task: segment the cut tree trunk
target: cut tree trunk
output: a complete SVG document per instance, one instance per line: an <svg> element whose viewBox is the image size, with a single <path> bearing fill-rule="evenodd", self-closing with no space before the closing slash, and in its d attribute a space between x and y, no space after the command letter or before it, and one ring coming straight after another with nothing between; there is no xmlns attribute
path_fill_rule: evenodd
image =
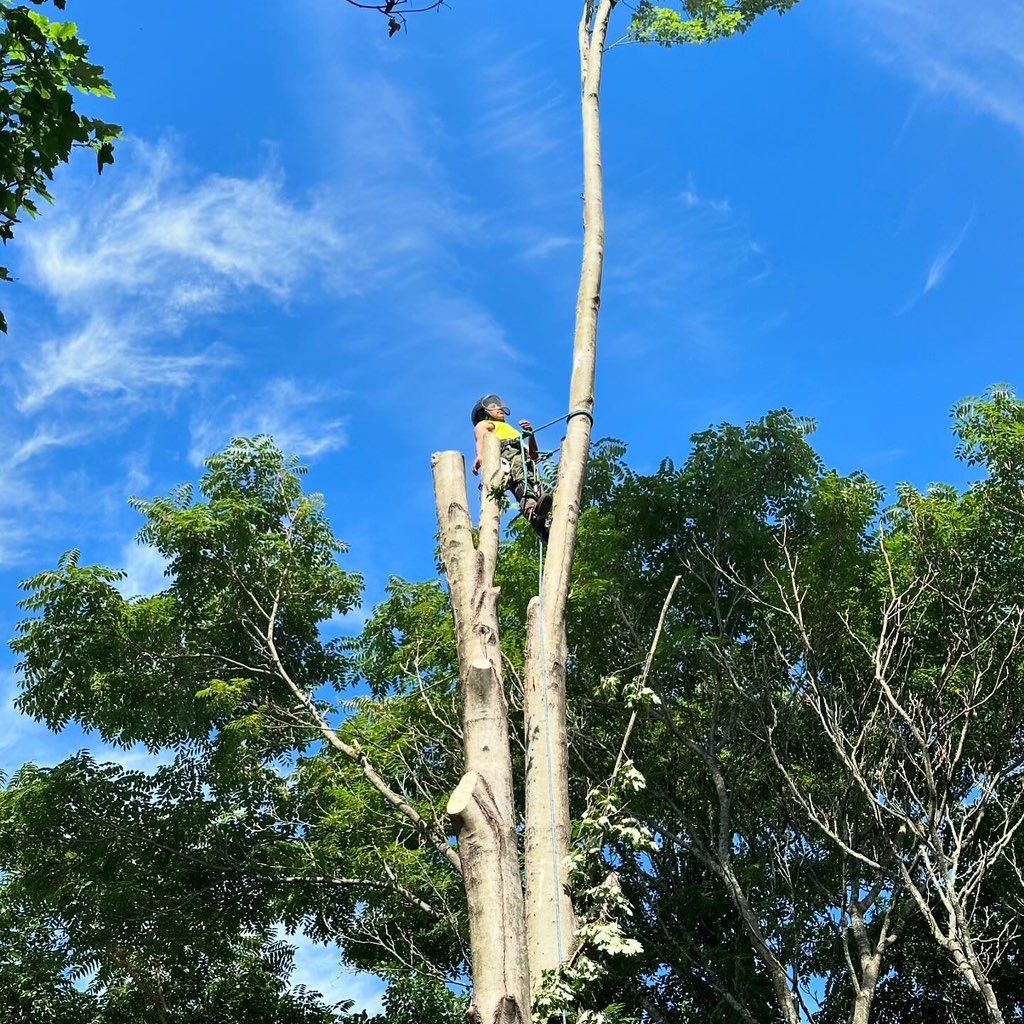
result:
<svg viewBox="0 0 1024 1024"><path fill-rule="evenodd" d="M497 612L498 590L493 583L501 511L493 492L501 477L497 440L491 435L484 445L482 507L478 547L474 547L463 456L458 452L437 452L432 459L436 506L442 553L454 614L463 701L462 716L466 773L449 800L448 811L456 831L468 909L472 955L473 1000L468 1017L479 1024L528 1024L531 1014L522 889L514 804L507 703L503 682Z"/></svg>

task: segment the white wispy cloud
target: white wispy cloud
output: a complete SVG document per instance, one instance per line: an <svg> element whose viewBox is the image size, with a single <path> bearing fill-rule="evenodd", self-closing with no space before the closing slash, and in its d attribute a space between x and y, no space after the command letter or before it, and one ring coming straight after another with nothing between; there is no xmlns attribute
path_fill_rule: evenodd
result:
<svg viewBox="0 0 1024 1024"><path fill-rule="evenodd" d="M152 480L144 468L146 460L144 453L130 450L117 460L105 459L103 476L96 477L79 464L74 449L87 443L94 435L93 425L87 419L76 427L71 416L66 424L56 419L45 419L28 433L20 436L0 422L0 568L37 565L40 552L48 565L61 551L103 538L126 513L126 499L148 489Z"/></svg>
<svg viewBox="0 0 1024 1024"><path fill-rule="evenodd" d="M722 289L733 290L740 284L759 281L770 274L771 266L763 248L752 236L747 216L735 208L728 197L709 195L699 190L691 174L673 202L644 197L642 201L623 204L609 215L609 236L613 234L619 257L608 269L609 284L635 301L651 306L675 304L684 290L692 301Z"/></svg>
<svg viewBox="0 0 1024 1024"><path fill-rule="evenodd" d="M17 519L3 516L0 520L0 567L2 567L16 563L23 555L28 537L24 523Z"/></svg>
<svg viewBox="0 0 1024 1024"><path fill-rule="evenodd" d="M703 209L722 216L727 216L733 213L731 201L727 198L708 196L698 191L695 182L692 172L687 177L687 182L679 197L684 206L689 209Z"/></svg>
<svg viewBox="0 0 1024 1024"><path fill-rule="evenodd" d="M46 522L55 511L62 508L71 490L70 478L66 474L57 489L42 483L36 471L39 463L55 450L76 445L91 433L89 424L69 424L47 421L38 424L26 434L0 427L0 568L21 562L29 549L46 531Z"/></svg>
<svg viewBox="0 0 1024 1024"><path fill-rule="evenodd" d="M229 334L233 315L264 303L286 306L316 299L351 332L343 344L362 345L379 361L388 351L398 356L379 377L382 391L407 394L440 365L464 366L475 344L486 349L486 362L515 361L503 330L488 309L462 286L462 246L480 235L481 218L467 212L439 154L440 128L415 93L378 73L367 78L347 72L322 90L332 115L336 152L325 138L324 183L297 195L273 165L250 176L196 173L176 143L124 145L116 177L65 179L59 204L21 238L28 265L22 284L45 299L28 330L15 329L3 375L12 401L0 414L0 435L7 458L0 452L0 517L12 520L0 542L0 565L25 556L25 538L14 513L32 505L35 547L66 518L56 449L82 446L181 409L189 429L188 456L194 465L238 434L269 433L284 449L312 459L346 444L345 416L338 413L339 396L299 378L253 385L252 351L209 340ZM109 515L90 500L88 515Z"/></svg>
<svg viewBox="0 0 1024 1024"><path fill-rule="evenodd" d="M279 300L286 300L310 268L327 260L344 245L340 233L316 205L302 205L287 197L283 175L272 169L250 178L210 175L189 184L183 158L169 142L151 146L135 143L135 168L128 181L105 202L67 212L67 206L40 231L30 236L28 246L34 262L34 283L61 304L76 307L123 295L156 297L167 314L201 311L223 303L231 293L252 289L262 290Z"/></svg>
<svg viewBox="0 0 1024 1024"><path fill-rule="evenodd" d="M991 0L967 7L953 0L856 0L845 5L852 18L863 26L862 35L870 52L897 73L910 78L927 93L950 96L1024 133L1024 6L1015 0ZM844 28L851 23L847 17Z"/></svg>
<svg viewBox="0 0 1024 1024"><path fill-rule="evenodd" d="M563 148L568 129L568 119L576 112L554 81L549 69L531 60L531 51L527 48L484 62L479 68L482 102L479 120L479 135L484 151L514 162L518 167L528 165L536 169L543 162L550 174L551 156Z"/></svg>
<svg viewBox="0 0 1024 1024"><path fill-rule="evenodd" d="M207 456L221 448L235 437L268 434L284 452L311 459L344 447L347 440L344 415L337 415L337 406L344 396L334 391L305 384L289 378L280 378L266 382L256 394L245 400L232 397L205 410L192 422L189 458L193 465L199 466Z"/></svg>
<svg viewBox="0 0 1024 1024"><path fill-rule="evenodd" d="M578 224L573 207L564 201L578 189L579 167L576 146L565 143L578 137L578 97L536 47L531 46L475 63L476 86L470 99L477 142L477 158L483 173L493 177L493 199L489 205L487 226L490 236L500 238L527 263L540 261L568 246L580 244L580 235L569 231ZM482 39L477 47L480 53L492 53L502 48L498 39Z"/></svg>
<svg viewBox="0 0 1024 1024"><path fill-rule="evenodd" d="M169 142L150 147L137 142L127 147L128 172L122 185L98 202L93 189L82 202L66 201L24 241L31 262L26 282L49 298L71 326L32 344L22 357L18 406L24 413L39 410L61 394L133 400L156 389L176 391L188 386L198 374L225 360L224 353L209 349L191 349L180 338L197 321L228 309L247 294L259 294L276 303L285 303L315 274L335 273L346 244L331 218L319 207L288 198L282 176L272 168L250 178L210 175L191 181L182 157Z"/></svg>
<svg viewBox="0 0 1024 1024"><path fill-rule="evenodd" d="M23 384L17 406L20 412L29 413L45 408L53 397L69 391L86 398L122 398L132 403L155 389L179 390L189 386L201 370L227 361L226 355L211 349L195 354L181 355L153 350L142 342L155 332L156 324L138 312L119 315L97 311L92 314L83 326L65 335L43 341L38 350L22 364Z"/></svg>
<svg viewBox="0 0 1024 1024"><path fill-rule="evenodd" d="M897 316L907 312L912 308L925 296L936 289L945 281L951 264L970 232L974 219L973 209L957 235L952 239L941 245L931 260L922 286L913 296L896 311Z"/></svg>
<svg viewBox="0 0 1024 1024"><path fill-rule="evenodd" d="M527 245L522 255L525 260L530 261L541 260L569 246L576 246L580 244L580 239L569 235L546 235Z"/></svg>
<svg viewBox="0 0 1024 1024"><path fill-rule="evenodd" d="M14 445L0 464L3 468L4 475L33 460L50 449L62 448L75 445L89 435L89 429L83 425L75 425L63 426L55 424L40 424L30 435Z"/></svg>
<svg viewBox="0 0 1024 1024"><path fill-rule="evenodd" d="M957 241L941 249L930 265L924 287L925 295L941 284L945 279L949 264L959 248L962 240Z"/></svg>
<svg viewBox="0 0 1024 1024"><path fill-rule="evenodd" d="M639 192L608 211L609 247L615 246L616 256L607 269L607 300L638 310L607 346L620 346L633 357L668 347L717 370L726 370L732 363L736 349L735 336L762 329L765 314L754 300L757 287L773 273L769 252L755 237L747 212L728 197L705 189L689 173L677 189ZM777 291L768 315L775 317L779 300Z"/></svg>

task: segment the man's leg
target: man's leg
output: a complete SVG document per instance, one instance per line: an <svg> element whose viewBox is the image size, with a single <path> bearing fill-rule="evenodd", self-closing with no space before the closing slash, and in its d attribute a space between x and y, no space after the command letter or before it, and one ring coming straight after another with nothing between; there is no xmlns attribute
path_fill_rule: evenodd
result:
<svg viewBox="0 0 1024 1024"><path fill-rule="evenodd" d="M527 504L533 504L525 476L521 452L509 450L502 453L509 466L509 470L506 480L506 487L515 497L523 514L527 514Z"/></svg>
<svg viewBox="0 0 1024 1024"><path fill-rule="evenodd" d="M547 540L548 532L546 520L550 511L551 495L530 487L525 475L522 454L516 451L515 457L509 456L510 471L507 478L506 485L518 501L521 513L543 540Z"/></svg>

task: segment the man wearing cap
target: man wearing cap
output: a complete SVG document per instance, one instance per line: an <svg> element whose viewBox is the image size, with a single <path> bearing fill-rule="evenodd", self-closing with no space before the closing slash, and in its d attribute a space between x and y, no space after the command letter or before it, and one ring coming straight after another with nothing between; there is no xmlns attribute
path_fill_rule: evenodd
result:
<svg viewBox="0 0 1024 1024"><path fill-rule="evenodd" d="M510 411L498 395L491 394L480 399L473 408L472 419L474 425L476 457L471 470L477 475L481 467L484 437L493 431L499 442L506 487L515 497L523 515L544 542L548 539L548 519L551 507L552 495L541 486L536 473L532 472L539 457L538 449L531 422L527 420L518 421L522 433L505 421ZM523 444L522 435L526 434L526 445Z"/></svg>

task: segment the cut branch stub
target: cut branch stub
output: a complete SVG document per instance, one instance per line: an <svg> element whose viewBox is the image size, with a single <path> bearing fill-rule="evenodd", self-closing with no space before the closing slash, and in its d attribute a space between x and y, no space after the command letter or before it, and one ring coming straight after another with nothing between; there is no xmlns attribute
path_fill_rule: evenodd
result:
<svg viewBox="0 0 1024 1024"><path fill-rule="evenodd" d="M529 988L517 839L512 822L504 820L484 779L477 772L467 772L449 798L447 809L457 833L469 914L470 941L472 951L473 1003L469 1018L484 1021L506 1021L513 1024L529 1021Z"/></svg>

